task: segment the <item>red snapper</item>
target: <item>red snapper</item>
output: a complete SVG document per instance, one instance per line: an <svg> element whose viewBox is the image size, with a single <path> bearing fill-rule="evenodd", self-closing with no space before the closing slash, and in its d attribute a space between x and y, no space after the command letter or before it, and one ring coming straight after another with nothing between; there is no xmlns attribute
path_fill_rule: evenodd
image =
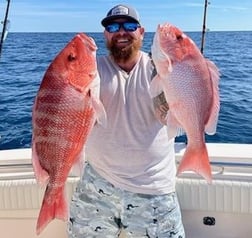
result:
<svg viewBox="0 0 252 238"><path fill-rule="evenodd" d="M216 132L216 128L220 106L218 83L219 85L219 71L215 64L203 56L192 39L191 39L179 29L171 24L166 23L162 25L159 25L155 34L151 50L153 61L156 67L157 73L150 86L150 91L153 97L163 91L169 107L166 119L169 138L173 138L185 132L187 136L188 143L181 162L178 168L178 174L186 170L194 171L204 177L210 183L212 179L208 154L205 142L205 133L212 135Z"/></svg>
<svg viewBox="0 0 252 238"><path fill-rule="evenodd" d="M106 115L103 106L98 98L99 92L99 79L97 71L96 58L96 45L93 39L83 33L79 33L67 44L51 63L46 71L36 96L33 108L32 119L33 128L32 137L32 159L34 171L37 181L41 184L47 184L37 223L37 234L40 234L50 221L56 218L64 220L68 219L68 207L64 191L65 183L73 164L80 162L83 147L92 128L97 118L102 123L106 123Z"/></svg>

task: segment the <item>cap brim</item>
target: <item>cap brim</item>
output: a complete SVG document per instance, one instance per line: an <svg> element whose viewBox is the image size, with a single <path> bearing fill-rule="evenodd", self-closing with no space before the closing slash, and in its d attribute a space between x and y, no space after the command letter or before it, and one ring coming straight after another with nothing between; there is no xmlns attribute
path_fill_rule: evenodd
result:
<svg viewBox="0 0 252 238"><path fill-rule="evenodd" d="M132 17L123 15L118 15L114 16L110 16L105 18L101 21L101 24L105 27L110 23L115 20L118 19L124 18L134 22L136 22L140 24L139 21Z"/></svg>

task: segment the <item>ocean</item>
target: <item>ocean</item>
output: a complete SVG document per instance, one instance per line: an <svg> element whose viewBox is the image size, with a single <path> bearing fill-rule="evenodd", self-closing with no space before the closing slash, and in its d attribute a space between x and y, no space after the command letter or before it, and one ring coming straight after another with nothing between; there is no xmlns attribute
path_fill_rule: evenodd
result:
<svg viewBox="0 0 252 238"><path fill-rule="evenodd" d="M0 61L0 150L20 148L27 148L31 146L31 136L32 132L31 115L34 99L43 76L49 64L56 55L76 33L9 33L4 45ZM216 134L210 136L206 135L206 142L211 143L252 143L252 31L226 32L210 32L206 33L205 40L204 53L205 57L215 62L219 68L221 73L221 77L219 86L220 90L220 94L221 106ZM97 55L102 55L107 53L102 33L86 33L94 38L98 47ZM143 50L149 53L154 33L150 32L145 34ZM196 43L200 48L201 40L201 32L186 32ZM182 142L187 140L185 136L177 137L176 141Z"/></svg>

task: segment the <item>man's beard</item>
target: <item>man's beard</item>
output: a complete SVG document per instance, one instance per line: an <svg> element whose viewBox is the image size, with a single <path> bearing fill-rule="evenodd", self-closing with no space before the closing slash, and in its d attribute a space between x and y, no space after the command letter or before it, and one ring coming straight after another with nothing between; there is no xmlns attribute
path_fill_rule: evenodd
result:
<svg viewBox="0 0 252 238"><path fill-rule="evenodd" d="M110 52L110 54L116 62L121 62L125 63L126 62L135 56L141 48L142 46L142 41L139 39L135 40L133 40L131 44L127 46L123 47L117 47L115 41L113 40L109 43L108 41L107 43L107 47Z"/></svg>

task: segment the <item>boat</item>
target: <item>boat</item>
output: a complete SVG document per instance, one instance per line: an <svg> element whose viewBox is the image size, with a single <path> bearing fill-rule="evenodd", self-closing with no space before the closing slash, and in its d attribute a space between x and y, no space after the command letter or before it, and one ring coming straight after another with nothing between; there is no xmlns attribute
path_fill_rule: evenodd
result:
<svg viewBox="0 0 252 238"><path fill-rule="evenodd" d="M212 184L208 184L203 178L192 172L184 172L181 176L177 177L176 188L181 207L183 221L187 238L247 238L251 236L252 232L252 228L251 224L252 218L252 144L211 143L207 143L207 147L212 168L213 178ZM44 193L44 189L37 184L34 175L31 162L31 148L22 149L0 150L0 223L1 237L10 238L19 237L36 238L36 222ZM67 223L56 219L51 222L39 236L41 238L47 238L54 237L67 238L66 230L67 228ZM69 203L79 177L70 173L66 186L67 195ZM185 143L175 143L176 161L179 164L186 147Z"/></svg>
<svg viewBox="0 0 252 238"><path fill-rule="evenodd" d="M252 236L252 228L251 224L252 218L252 144L214 143L206 143L212 168L213 180L210 185L203 178L192 172L185 172L176 178L176 188L181 208L183 223L185 228L186 238L247 238ZM1 237L8 238L24 237L29 238L37 238L36 231L36 224L44 193L45 188L41 188L36 182L32 166L31 155L31 148L0 150L0 223ZM39 238L49 238L54 237L67 238L67 222L55 219L51 222L39 236ZM69 202L77 184L79 177L70 172L66 185L66 189L67 197ZM186 143L175 143L176 163L179 164L185 151L186 147ZM204 16L202 33L201 52L203 53L204 44L206 13L206 9L209 2L205 0ZM8 28L4 31L4 37L1 36L4 42L7 36ZM122 232L121 238L125 237Z"/></svg>

